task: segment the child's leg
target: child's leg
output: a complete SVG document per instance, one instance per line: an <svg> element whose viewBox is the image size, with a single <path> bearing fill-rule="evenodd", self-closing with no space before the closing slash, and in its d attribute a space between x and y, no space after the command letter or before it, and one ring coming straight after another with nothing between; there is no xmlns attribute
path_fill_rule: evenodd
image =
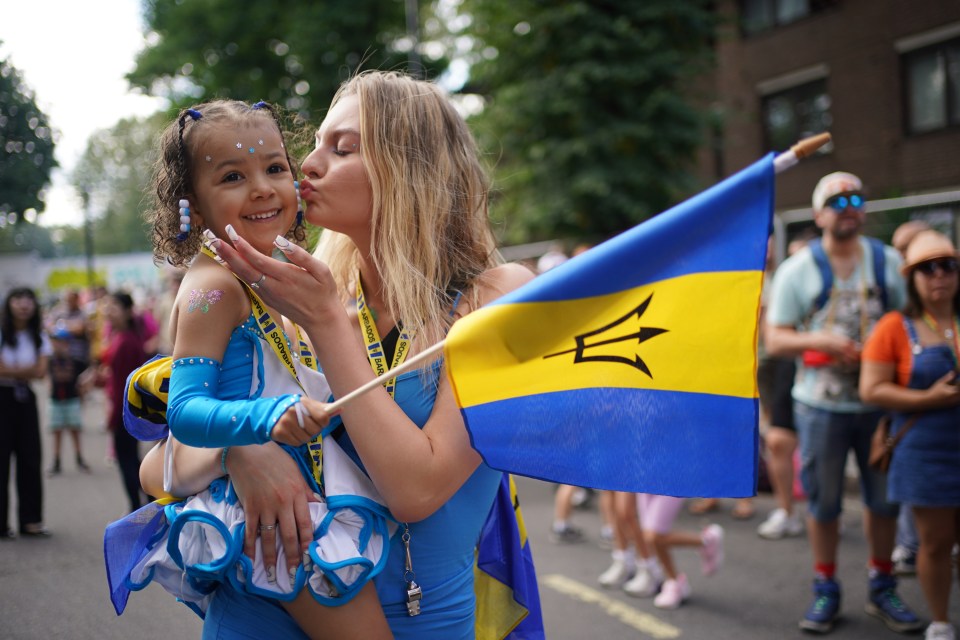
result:
<svg viewBox="0 0 960 640"><path fill-rule="evenodd" d="M62 435L62 430L58 429L53 432L53 458L55 463L59 462L61 457Z"/></svg>
<svg viewBox="0 0 960 640"><path fill-rule="evenodd" d="M652 548L663 568L665 575L671 579L676 579L677 573L670 550L681 538L671 531L674 522L683 504L683 499L673 497L641 494L640 515L642 519L642 526L646 541Z"/></svg>
<svg viewBox="0 0 960 640"><path fill-rule="evenodd" d="M364 586L356 597L348 603L337 607L329 607L322 605L313 598L307 589L303 589L295 600L283 605L304 632L313 640L387 640L394 638L387 624L373 584L369 583Z"/></svg>
<svg viewBox="0 0 960 640"><path fill-rule="evenodd" d="M645 560L651 558L651 552L647 544L641 528L637 508L637 499L636 494L623 492L616 492L614 498L618 524L623 531L627 541L635 546L637 554Z"/></svg>

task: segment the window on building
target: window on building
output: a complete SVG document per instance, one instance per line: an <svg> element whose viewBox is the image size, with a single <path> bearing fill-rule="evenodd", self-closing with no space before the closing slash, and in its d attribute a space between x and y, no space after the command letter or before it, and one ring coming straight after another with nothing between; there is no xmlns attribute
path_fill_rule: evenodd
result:
<svg viewBox="0 0 960 640"><path fill-rule="evenodd" d="M830 111L830 98L826 89L826 78L813 81L763 96L761 102L765 146L767 150L784 151L801 139L829 130L832 123ZM817 153L829 153L832 149L832 144L828 143Z"/></svg>
<svg viewBox="0 0 960 640"><path fill-rule="evenodd" d="M909 133L921 133L953 126L960 125L960 37L939 44L907 53L903 57L905 80L907 119L907 128Z"/></svg>
<svg viewBox="0 0 960 640"><path fill-rule="evenodd" d="M742 32L748 36L780 26L786 25L812 14L838 4L839 0L740 0L740 23Z"/></svg>

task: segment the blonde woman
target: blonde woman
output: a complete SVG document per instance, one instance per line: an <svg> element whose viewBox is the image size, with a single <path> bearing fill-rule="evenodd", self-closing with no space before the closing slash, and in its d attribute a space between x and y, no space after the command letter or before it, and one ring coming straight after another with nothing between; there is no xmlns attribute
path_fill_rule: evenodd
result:
<svg viewBox="0 0 960 640"><path fill-rule="evenodd" d="M301 194L308 222L325 228L315 258L279 237L276 245L293 265L261 256L236 234L213 241L214 247L240 278L258 284L263 301L304 328L335 397L342 397L387 369L439 341L456 319L528 281L533 273L519 265L501 265L487 217L488 183L467 125L437 86L394 73L372 72L358 75L342 86L316 136L316 147L302 164ZM485 465L473 449L440 361L397 377L394 387L374 390L342 408L343 428L334 433L343 449L365 468L403 532L393 538L387 566L374 582L392 634L399 638L474 638L473 550L500 483L501 474ZM250 522L277 521L285 548L308 534L307 503L312 497L286 455L271 444L231 448L226 461ZM239 638L247 620L268 621L278 637L303 637L284 612L259 599L220 588L210 606L205 631Z"/></svg>

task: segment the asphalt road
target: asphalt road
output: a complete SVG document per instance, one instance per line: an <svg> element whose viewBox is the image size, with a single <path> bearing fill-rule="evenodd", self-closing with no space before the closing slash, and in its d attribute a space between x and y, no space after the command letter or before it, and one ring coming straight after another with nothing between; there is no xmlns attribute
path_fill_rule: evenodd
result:
<svg viewBox="0 0 960 640"><path fill-rule="evenodd" d="M609 552L598 548L600 521L596 508L575 511L574 522L588 533L588 541L571 545L553 545L547 540L553 505L553 485L521 478L517 483L537 566L547 637L552 640L653 638L732 639L742 640L805 637L795 625L809 601L810 555L805 537L772 542L758 538L754 531L763 514L774 505L769 494L756 499L758 515L751 521L736 521L728 514L733 501L724 501L721 510L705 518L682 513L676 527L697 530L710 521L725 527L726 563L718 574L707 579L699 574L699 557L694 550L682 549L674 554L681 569L689 575L694 595L675 612L656 609L650 599L632 598L619 591L601 589L595 579L609 565ZM102 431L102 405L94 400L87 408L84 450L94 473L82 474L74 468L71 446L66 443L63 474L46 480L46 522L55 535L47 540L21 539L0 543L0 639L64 638L68 639L199 638L201 620L155 585L131 596L126 612L118 618L109 601L102 555L103 526L124 514L125 501L117 469L104 462L108 436ZM860 507L852 498L846 504L838 575L844 586L844 618L830 637L859 640L900 637L864 612L866 546L860 525ZM929 615L916 579L903 579L900 595L923 616ZM951 618L960 624L960 595L955 583L951 599ZM50 437L45 435L45 456L50 456Z"/></svg>

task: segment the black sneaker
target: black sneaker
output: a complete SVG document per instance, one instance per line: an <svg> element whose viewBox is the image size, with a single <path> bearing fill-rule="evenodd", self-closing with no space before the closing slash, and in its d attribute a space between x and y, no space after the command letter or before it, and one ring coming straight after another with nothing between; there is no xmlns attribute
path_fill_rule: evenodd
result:
<svg viewBox="0 0 960 640"><path fill-rule="evenodd" d="M52 477L61 474L61 465L59 460L55 460L53 464L47 472L47 477Z"/></svg>
<svg viewBox="0 0 960 640"><path fill-rule="evenodd" d="M82 457L78 457L76 463L79 470L84 473L91 473L91 469L85 462Z"/></svg>
<svg viewBox="0 0 960 640"><path fill-rule="evenodd" d="M583 532L578 528L567 525L561 529L552 528L550 534L550 541L559 544L565 544L578 543L584 540Z"/></svg>

